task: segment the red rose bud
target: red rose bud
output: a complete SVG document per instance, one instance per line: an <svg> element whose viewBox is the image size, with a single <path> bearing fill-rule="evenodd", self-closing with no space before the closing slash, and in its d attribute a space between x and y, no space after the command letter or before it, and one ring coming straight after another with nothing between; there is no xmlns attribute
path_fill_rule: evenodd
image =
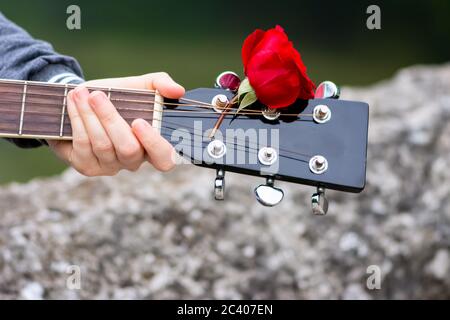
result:
<svg viewBox="0 0 450 320"><path fill-rule="evenodd" d="M284 31L280 26L276 27L267 31L257 30L249 36L244 42L242 50L242 57L245 73L248 78L251 85L255 91L259 101L271 108L281 108L286 107L292 104L298 99L306 100L314 97L315 85L307 75L305 66L298 51L296 50Z"/></svg>
<svg viewBox="0 0 450 320"><path fill-rule="evenodd" d="M241 81L239 77L236 73L229 71L228 71L221 73L217 78L216 83L216 87L232 91L237 91L241 83Z"/></svg>

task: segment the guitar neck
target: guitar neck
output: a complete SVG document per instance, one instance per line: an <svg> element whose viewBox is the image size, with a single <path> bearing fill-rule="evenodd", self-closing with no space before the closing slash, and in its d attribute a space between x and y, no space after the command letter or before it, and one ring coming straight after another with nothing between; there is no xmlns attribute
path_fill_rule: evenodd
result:
<svg viewBox="0 0 450 320"><path fill-rule="evenodd" d="M0 137L17 138L27 138L53 140L72 140L72 130L67 109L67 95L76 85L53 84L37 82L9 80L0 80ZM162 118L163 99L157 92L145 90L87 87L91 91L96 90L104 92L112 102L122 117L130 124L136 119L141 118L147 120L160 131Z"/></svg>

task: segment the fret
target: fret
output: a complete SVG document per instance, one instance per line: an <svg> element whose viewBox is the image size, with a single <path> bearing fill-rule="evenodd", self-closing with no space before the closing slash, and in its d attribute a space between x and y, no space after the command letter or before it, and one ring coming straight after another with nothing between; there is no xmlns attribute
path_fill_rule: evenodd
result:
<svg viewBox="0 0 450 320"><path fill-rule="evenodd" d="M26 81L25 80L24 85L22 97L22 102L20 118L19 131L19 135L22 135L23 133L23 127L25 111L26 96L27 92L28 82Z"/></svg>
<svg viewBox="0 0 450 320"><path fill-rule="evenodd" d="M62 137L64 136L64 126L66 109L67 103L68 86L69 85L65 84L64 97L62 109L61 115L61 119L60 132L59 136Z"/></svg>
<svg viewBox="0 0 450 320"><path fill-rule="evenodd" d="M108 88L108 92L107 96L110 101L111 99L111 88Z"/></svg>

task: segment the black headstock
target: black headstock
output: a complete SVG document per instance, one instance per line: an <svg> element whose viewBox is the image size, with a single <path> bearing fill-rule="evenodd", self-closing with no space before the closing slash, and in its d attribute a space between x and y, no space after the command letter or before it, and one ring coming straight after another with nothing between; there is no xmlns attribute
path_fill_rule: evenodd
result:
<svg viewBox="0 0 450 320"><path fill-rule="evenodd" d="M245 109L236 115L236 109L230 111L225 117L215 138L226 145L226 153L221 157L212 157L211 148L215 146L209 136L208 130L213 128L221 114L213 110L210 106L218 95L224 95L230 100L235 96L232 92L220 89L198 89L187 92L177 107L167 105L164 112L162 133L174 146L177 150L194 163L201 166L249 175L258 176L284 181L350 192L361 192L365 186L369 107L367 103L332 99L315 99L307 101L298 101L288 108L280 109L281 113L278 118L271 120L270 113L266 119L261 111L265 107L255 103L250 110ZM220 143L216 143L217 154L221 155ZM245 134L235 138L237 131Z"/></svg>

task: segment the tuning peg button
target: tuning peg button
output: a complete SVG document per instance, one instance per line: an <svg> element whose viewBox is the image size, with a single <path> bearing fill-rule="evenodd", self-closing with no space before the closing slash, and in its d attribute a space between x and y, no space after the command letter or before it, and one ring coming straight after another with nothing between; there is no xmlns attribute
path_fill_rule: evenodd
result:
<svg viewBox="0 0 450 320"><path fill-rule="evenodd" d="M215 87L218 88L228 90L235 92L237 91L241 83L241 80L237 74L231 71L225 71L220 74L216 79Z"/></svg>
<svg viewBox="0 0 450 320"><path fill-rule="evenodd" d="M314 215L326 215L328 210L328 201L326 197L325 196L325 189L320 187L318 189L317 187L317 192L313 194L311 199L312 207L312 211Z"/></svg>
<svg viewBox="0 0 450 320"><path fill-rule="evenodd" d="M224 170L220 169L216 171L218 172L217 173L214 185L214 194L215 200L222 201L220 200L224 200L225 196L225 174Z"/></svg>
<svg viewBox="0 0 450 320"><path fill-rule="evenodd" d="M317 88L315 94L315 98L318 99L339 99L340 95L340 90L338 86L332 82L330 81L323 81Z"/></svg>
<svg viewBox="0 0 450 320"><path fill-rule="evenodd" d="M284 197L284 193L281 189L277 188L274 187L274 182L273 178L269 178L268 177L266 185L261 185L256 188L255 189L255 194L258 201L261 204L268 207L272 207L277 205L282 201Z"/></svg>

